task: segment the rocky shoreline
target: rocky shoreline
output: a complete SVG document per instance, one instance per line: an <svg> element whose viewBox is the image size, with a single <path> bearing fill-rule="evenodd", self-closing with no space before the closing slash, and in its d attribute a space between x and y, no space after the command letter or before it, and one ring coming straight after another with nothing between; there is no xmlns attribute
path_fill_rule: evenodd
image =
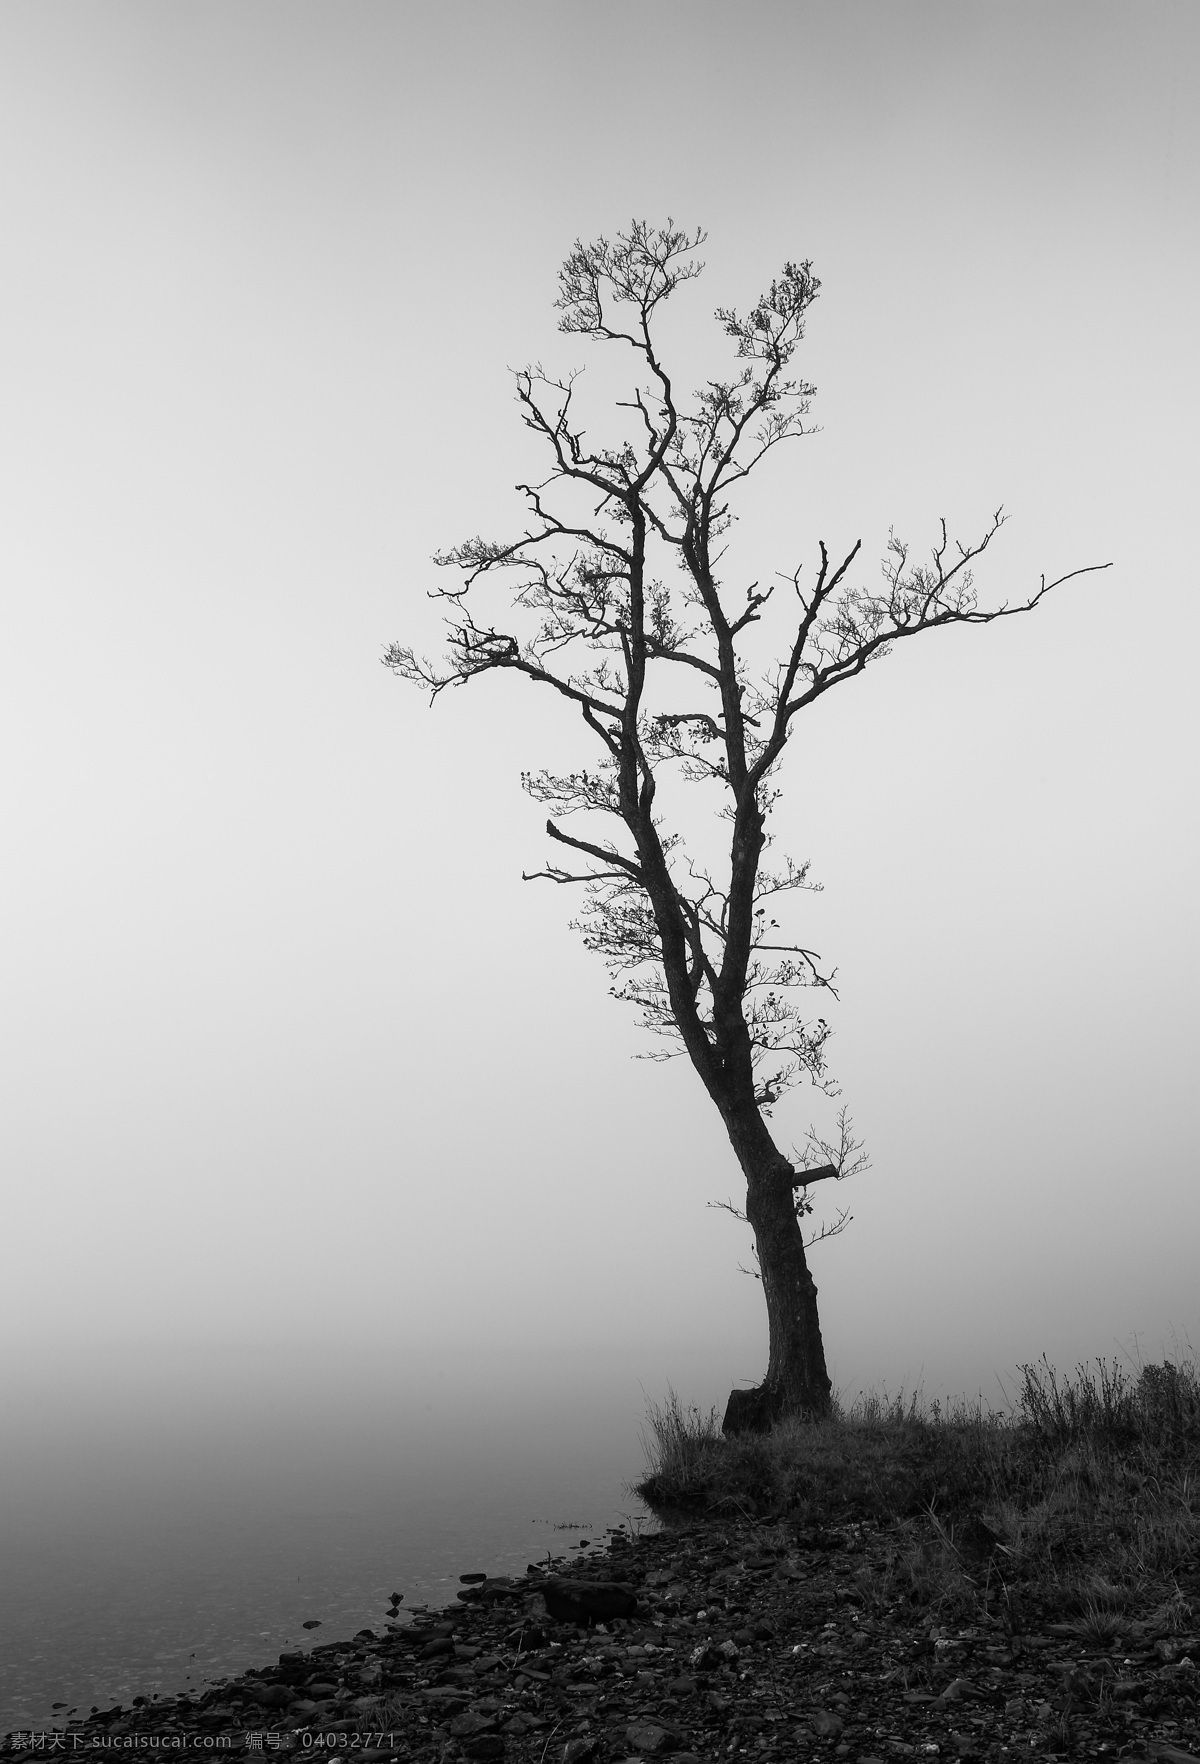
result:
<svg viewBox="0 0 1200 1764"><path fill-rule="evenodd" d="M199 1691L95 1711L54 1734L10 1733L0 1751L150 1751L326 1757L331 1752L401 1764L450 1764L451 1760L508 1760L510 1764L597 1764L670 1755L676 1764L737 1757L772 1760L932 1758L1110 1758L1200 1764L1200 1635L1179 1624L1188 1602L1100 1647L1074 1627L1013 1610L963 1629L940 1623L930 1608L877 1596L897 1547L888 1525L846 1525L808 1534L780 1526L709 1524L636 1537L625 1535L514 1577L463 1576L457 1603L311 1649Z"/></svg>

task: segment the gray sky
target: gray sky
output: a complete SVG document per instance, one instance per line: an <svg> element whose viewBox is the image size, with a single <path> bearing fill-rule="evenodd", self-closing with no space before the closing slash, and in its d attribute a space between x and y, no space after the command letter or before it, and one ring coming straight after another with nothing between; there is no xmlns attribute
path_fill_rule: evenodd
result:
<svg viewBox="0 0 1200 1764"><path fill-rule="evenodd" d="M1032 618L907 646L816 712L791 755L776 834L825 884L797 925L841 975L831 1060L875 1167L846 1192L855 1226L813 1254L834 1383L979 1387L1045 1349L1058 1362L1200 1336L1195 1284L1197 976L1196 215L1200 210L1200 12L1180 4L544 4L12 3L0 12L0 171L7 270L0 280L0 524L7 1334L14 1363L39 1376L135 1340L157 1353L350 1345L415 1366L475 1350L520 1371L551 1351L581 1376L615 1358L712 1400L765 1368L765 1321L740 1228L703 1204L738 1191L718 1121L689 1070L634 1062L636 1025L569 930L563 894L520 883L543 856L542 813L519 792L519 771L573 751L574 726L507 681L427 705L378 665L391 638L437 648L429 554L474 532L502 534L521 519L511 485L531 468L506 369L537 357L564 367L588 350L554 331L555 271L571 243L644 216L708 228L705 278L679 296L679 348L700 374L725 368L713 307L749 304L787 258L811 257L823 284L801 363L823 432L785 454L738 529L748 579L862 538L869 580L893 527L924 549L942 517L969 539L1001 502L1013 517L976 578L997 603L1073 566L1113 560L1108 574L1068 584ZM811 1100L800 1092L777 1120L785 1144L803 1138Z"/></svg>

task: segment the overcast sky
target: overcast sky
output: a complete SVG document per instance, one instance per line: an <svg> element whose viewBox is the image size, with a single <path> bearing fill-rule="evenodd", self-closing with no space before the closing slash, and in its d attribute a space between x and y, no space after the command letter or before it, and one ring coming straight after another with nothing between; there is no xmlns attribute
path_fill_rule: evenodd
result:
<svg viewBox="0 0 1200 1764"><path fill-rule="evenodd" d="M976 578L994 604L1076 566L1111 561L1022 620L909 644L817 710L789 758L776 834L824 885L796 926L840 973L831 1061L874 1165L848 1192L854 1227L813 1255L834 1384L981 1388L1043 1349L1056 1361L1200 1341L1196 1089L1198 965L1196 449L1200 12L1184 4L497 4L9 2L0 12L0 518L5 1292L10 1365L44 1375L137 1340L156 1354L354 1344L416 1367L444 1354L502 1356L518 1381L551 1347L582 1378L617 1356L656 1393L669 1377L707 1399L765 1370L765 1322L742 1228L704 1204L738 1192L717 1117L688 1069L639 1063L636 1022L568 928L564 893L520 882L543 859L542 812L520 793L519 772L573 751L576 731L514 680L426 702L379 665L391 639L438 647L429 554L475 532L504 535L521 519L513 484L533 469L508 369L589 359L587 344L555 333L555 272L571 244L645 216L708 229L705 277L678 295L681 349L715 375L729 360L712 308L749 305L786 259L810 258L823 284L800 361L822 432L782 455L736 533L748 579L861 539L868 582L893 528L924 549L941 519L970 539L1002 502L1012 518ZM798 1092L776 1121L785 1146L803 1138L812 1099Z"/></svg>

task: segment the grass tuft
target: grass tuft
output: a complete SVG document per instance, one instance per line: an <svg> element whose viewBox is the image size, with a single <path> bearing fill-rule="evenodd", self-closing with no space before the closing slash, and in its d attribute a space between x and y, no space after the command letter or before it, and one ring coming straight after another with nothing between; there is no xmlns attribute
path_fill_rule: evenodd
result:
<svg viewBox="0 0 1200 1764"><path fill-rule="evenodd" d="M715 1407L706 1415L695 1407L685 1406L670 1386L665 1403L648 1402L647 1423L653 1441L642 1438L648 1466L647 1476L636 1490L649 1504L682 1507L703 1499L712 1486L712 1467L723 1447L720 1422Z"/></svg>

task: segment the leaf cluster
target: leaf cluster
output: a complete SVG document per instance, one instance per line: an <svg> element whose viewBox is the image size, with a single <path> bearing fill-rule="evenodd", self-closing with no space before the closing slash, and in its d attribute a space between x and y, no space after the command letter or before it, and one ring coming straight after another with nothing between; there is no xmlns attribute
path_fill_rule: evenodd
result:
<svg viewBox="0 0 1200 1764"><path fill-rule="evenodd" d="M714 316L732 358L726 372L681 396L660 350L655 323L664 303L700 275L703 235L667 225L636 221L616 238L576 243L560 273L557 306L561 331L628 354L632 369L622 437L607 446L591 441L579 407L579 379L528 365L515 373L517 408L548 462L541 481L520 485L526 520L506 539L470 538L435 558L451 581L434 591L446 608L446 656L434 663L395 643L384 663L433 695L502 669L522 676L575 711L593 739L593 763L572 772L529 771L523 786L549 813L545 832L562 854L531 875L583 889L577 927L610 968L614 995L635 1004L647 1029L670 1044L654 1058L685 1050L724 1114L747 1105L765 1113L801 1078L832 1090L825 1063L828 1021L803 1013L796 995L812 988L832 993L834 977L774 916L784 900L812 886L806 863L764 864L778 769L798 715L908 637L950 625L981 624L1033 609L1055 584L1044 581L1023 601L986 610L977 601L972 568L1003 526L1002 509L973 544L951 542L944 521L929 557L918 560L894 533L874 583L861 574L859 542L833 557L822 541L813 572L796 567L767 586L739 579L726 550L737 489L782 444L805 436L814 387L791 371L819 285L809 262L790 262L745 314L721 306ZM667 813L665 785L697 787L725 834L720 865L701 858L684 817ZM756 665L768 620L774 661Z"/></svg>

